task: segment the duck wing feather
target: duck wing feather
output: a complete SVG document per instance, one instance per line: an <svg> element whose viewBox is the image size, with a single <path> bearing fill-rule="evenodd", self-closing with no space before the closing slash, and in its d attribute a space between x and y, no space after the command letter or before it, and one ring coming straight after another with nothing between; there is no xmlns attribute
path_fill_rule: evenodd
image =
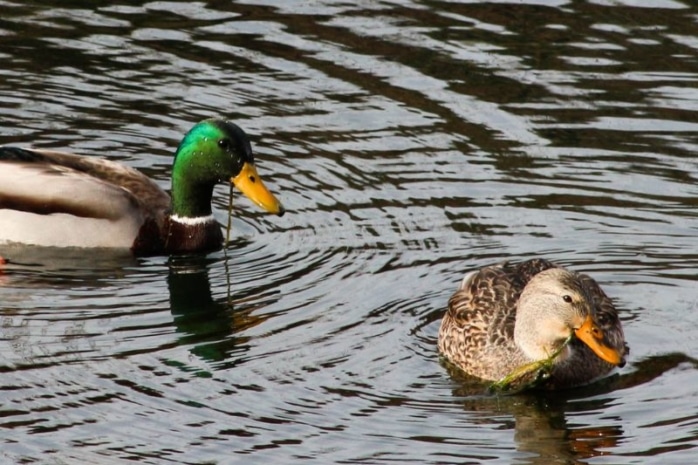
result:
<svg viewBox="0 0 698 465"><path fill-rule="evenodd" d="M169 206L169 196L147 177L135 169L107 160L80 156L59 152L8 147L0 147L0 187L0 208L11 209L45 215L56 213L63 213L76 216L115 220L127 215L141 214L145 218L160 210L165 211Z"/></svg>

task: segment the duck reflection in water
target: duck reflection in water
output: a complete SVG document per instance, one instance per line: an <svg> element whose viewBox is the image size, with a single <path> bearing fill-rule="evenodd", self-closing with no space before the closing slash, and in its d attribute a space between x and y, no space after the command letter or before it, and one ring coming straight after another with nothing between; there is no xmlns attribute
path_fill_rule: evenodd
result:
<svg viewBox="0 0 698 465"><path fill-rule="evenodd" d="M452 364L445 361L444 365L451 377L459 385L453 389L454 396L463 398L463 408L471 417L471 421L485 428L512 429L517 451L527 454L517 459L516 463L535 465L547 465L553 463L586 464L588 459L609 454L626 439L623 427L624 419L615 418L602 424L584 423L584 412L601 412L617 400L611 393L620 388L629 387L621 376L609 377L591 386L561 391L552 391L529 390L513 396L501 396L483 395L482 381L468 375ZM570 412L574 413L574 421L569 420ZM574 409L570 408L570 400L574 400Z"/></svg>
<svg viewBox="0 0 698 465"><path fill-rule="evenodd" d="M244 297L235 304L231 298L229 288L227 297L213 299L209 276L209 266L220 261L198 256L170 257L167 281L170 297L170 304L176 330L179 334L179 345L191 346L190 352L209 362L216 363L215 368L221 369L233 366L239 361L239 354L246 352L249 348L248 342L250 338L238 334L267 320L270 317L253 313L257 306L243 304Z"/></svg>

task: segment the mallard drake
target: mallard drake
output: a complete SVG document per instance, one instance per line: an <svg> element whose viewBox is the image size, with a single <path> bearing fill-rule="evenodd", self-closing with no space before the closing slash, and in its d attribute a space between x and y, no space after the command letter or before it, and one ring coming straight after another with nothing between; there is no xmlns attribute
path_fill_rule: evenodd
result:
<svg viewBox="0 0 698 465"><path fill-rule="evenodd" d="M591 277L568 270L542 259L534 259L517 264L505 263L483 268L466 275L455 294L451 297L440 327L438 342L439 351L452 363L470 375L489 381L500 380L524 365L546 359L559 350L559 354L553 360L551 373L541 386L548 389L565 388L583 385L607 374L616 366L623 366L628 351L620 321L613 303Z"/></svg>
<svg viewBox="0 0 698 465"><path fill-rule="evenodd" d="M140 171L111 161L52 151L6 146L0 147L0 243L16 243L57 247L96 247L129 249L136 255L174 254L206 252L221 249L223 241L221 227L212 215L211 205L213 189L216 184L228 180L259 206L271 213L283 216L284 210L280 203L266 188L257 174L250 142L244 131L233 123L218 119L209 119L198 123L186 134L176 150L172 168L171 197Z"/></svg>

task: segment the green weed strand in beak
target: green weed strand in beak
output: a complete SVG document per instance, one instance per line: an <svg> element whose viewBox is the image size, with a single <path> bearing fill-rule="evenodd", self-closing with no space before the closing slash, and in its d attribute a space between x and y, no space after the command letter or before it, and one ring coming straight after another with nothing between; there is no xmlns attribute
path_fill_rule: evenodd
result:
<svg viewBox="0 0 698 465"><path fill-rule="evenodd" d="M548 378L552 372L554 362L557 357L572 339L575 333L571 333L570 335L548 358L526 364L516 368L511 372L499 380L492 383L488 390L491 392L499 394L514 394L535 387Z"/></svg>

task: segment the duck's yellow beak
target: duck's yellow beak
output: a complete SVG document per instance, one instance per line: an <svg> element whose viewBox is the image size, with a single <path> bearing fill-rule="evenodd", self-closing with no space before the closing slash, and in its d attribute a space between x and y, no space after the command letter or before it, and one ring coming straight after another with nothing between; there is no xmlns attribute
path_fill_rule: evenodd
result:
<svg viewBox="0 0 698 465"><path fill-rule="evenodd" d="M242 168L239 174L229 180L244 194L251 200L262 208L271 213L281 216L285 213L283 206L270 191L266 188L258 174L255 166L251 163L245 163Z"/></svg>
<svg viewBox="0 0 698 465"><path fill-rule="evenodd" d="M614 365L619 365L622 361L622 356L618 351L607 344L604 337L603 331L596 326L591 316L587 316L581 327L575 330L576 336L582 341L598 356L602 359Z"/></svg>

